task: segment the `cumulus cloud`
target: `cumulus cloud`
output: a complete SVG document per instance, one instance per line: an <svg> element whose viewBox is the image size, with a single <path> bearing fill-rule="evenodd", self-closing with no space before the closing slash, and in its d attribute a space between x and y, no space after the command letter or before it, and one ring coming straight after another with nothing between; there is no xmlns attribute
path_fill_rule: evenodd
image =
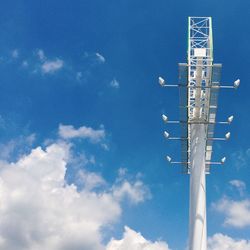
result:
<svg viewBox="0 0 250 250"><path fill-rule="evenodd" d="M106 60L104 56L99 53L95 53L96 57L98 61L98 62L103 63L105 63Z"/></svg>
<svg viewBox="0 0 250 250"><path fill-rule="evenodd" d="M247 167L249 165L250 155L250 148L243 150L239 150L233 153L232 156L232 162L235 167L239 170L241 168Z"/></svg>
<svg viewBox="0 0 250 250"><path fill-rule="evenodd" d="M17 157L29 150L36 138L36 136L35 134L31 134L27 136L20 136L5 143L0 143L0 159L3 160L8 160L11 158L15 158L16 155Z"/></svg>
<svg viewBox="0 0 250 250"><path fill-rule="evenodd" d="M225 218L224 223L225 226L230 226L239 228L243 228L247 226L250 226L250 200L246 199L239 201L230 200L229 198L225 197L223 198L217 202L212 204L212 207L217 211L223 214L224 214Z"/></svg>
<svg viewBox="0 0 250 250"><path fill-rule="evenodd" d="M28 64L27 60L24 60L22 63L22 67L25 68L27 68L29 66L29 62Z"/></svg>
<svg viewBox="0 0 250 250"><path fill-rule="evenodd" d="M114 88L118 89L120 86L119 82L115 79L114 79L110 82L110 86Z"/></svg>
<svg viewBox="0 0 250 250"><path fill-rule="evenodd" d="M100 127L102 128L96 130L90 127L82 126L77 129L75 128L71 125L64 125L60 124L59 127L59 135L64 139L71 139L78 138L85 139L89 139L91 142L96 143L100 142L101 140L105 138L105 132L104 128Z"/></svg>
<svg viewBox="0 0 250 250"><path fill-rule="evenodd" d="M40 61L42 61L46 60L46 57L44 51L41 49L40 48L37 52L37 55Z"/></svg>
<svg viewBox="0 0 250 250"><path fill-rule="evenodd" d="M96 173L90 172L85 171L87 170L82 169L77 173L77 177L76 181L78 185L82 185L84 189L88 190L92 190L95 188L97 188L105 185L106 183L106 182L103 178L103 177Z"/></svg>
<svg viewBox="0 0 250 250"><path fill-rule="evenodd" d="M151 242L151 241L145 239L141 234L134 231L128 227L126 225L122 240L111 239L111 240L108 244L106 250L170 250L170 249L166 243L162 241Z"/></svg>
<svg viewBox="0 0 250 250"><path fill-rule="evenodd" d="M15 163L0 162L0 249L11 250L41 250L45 249L58 250L104 250L105 246L102 244L103 234L103 228L116 222L121 214L122 210L120 203L123 195L116 195L125 189L117 183L111 188L107 188L107 184L101 175L83 170L79 171L79 177L84 185L80 192L75 184L68 184L65 179L66 171L66 167L72 156L70 152L70 145L63 142L58 142L50 145L43 149L40 147L35 148L28 154L23 156ZM137 202L145 199L140 194L140 188L144 190L143 184L127 184L130 191L126 194ZM152 244L153 247L160 246L164 243L152 243L145 241L145 244ZM95 192L94 189L101 186L102 188ZM125 180L120 185L128 182Z"/></svg>
<svg viewBox="0 0 250 250"><path fill-rule="evenodd" d="M150 198L150 193L148 189L143 183L142 181L138 180L137 180L133 183L131 183L126 180L124 181L122 181L121 184L114 186L113 189L114 197L119 200L127 199L132 203L136 204L144 201L145 199Z"/></svg>
<svg viewBox="0 0 250 250"><path fill-rule="evenodd" d="M208 241L208 250L249 250L250 248L250 242L249 240L239 239L234 239L228 236L221 234L215 234L214 236L209 238Z"/></svg>
<svg viewBox="0 0 250 250"><path fill-rule="evenodd" d="M97 67L101 67L106 63L106 59L101 53L97 52L85 52L80 55L80 62L77 57L72 57L71 60L67 60L60 55L49 55L41 48L35 49L29 53L19 48L17 48L12 50L10 49L1 56L0 57L0 62L9 64L13 64L15 67L18 66L30 73L40 75L50 75L56 76L59 71L63 71L65 75L69 76L71 79L74 78L76 82L87 82L89 77L94 77L94 71ZM119 86L119 82L114 79L109 85L117 89ZM105 76L101 78L105 79Z"/></svg>
<svg viewBox="0 0 250 250"><path fill-rule="evenodd" d="M102 143L101 146L104 150L109 151L109 147L106 143Z"/></svg>
<svg viewBox="0 0 250 250"><path fill-rule="evenodd" d="M82 72L77 72L76 74L76 78L79 82L81 80L83 75Z"/></svg>
<svg viewBox="0 0 250 250"><path fill-rule="evenodd" d="M63 67L64 63L64 61L60 59L57 59L53 60L47 60L41 65L41 69L42 73L47 74L53 73L59 70Z"/></svg>
<svg viewBox="0 0 250 250"><path fill-rule="evenodd" d="M44 74L50 74L54 73L59 70L63 68L64 64L64 62L63 60L58 58L52 59L47 58L44 51L45 50L39 49L34 53L37 58L38 58L38 62L39 68L38 70L42 72ZM37 71L37 70L38 69L34 70Z"/></svg>
<svg viewBox="0 0 250 250"><path fill-rule="evenodd" d="M243 195L246 188L246 186L245 182L241 181L242 180L238 180L234 179L236 180L232 180L229 182L231 186L235 187L239 192L241 196Z"/></svg>
<svg viewBox="0 0 250 250"><path fill-rule="evenodd" d="M35 149L28 155L24 156L15 163L2 164L0 168L0 249L11 250L40 250L44 249L63 250L81 249L96 250L100 250L104 249L101 243L101 227L113 222L118 218L121 212L121 208L119 204L110 192L95 193L87 189L78 192L75 185L68 185L65 181L66 166L69 155L69 146L66 144L52 144L44 150L39 147Z"/></svg>
<svg viewBox="0 0 250 250"><path fill-rule="evenodd" d="M19 51L16 49L14 49L11 53L12 58L17 59L19 56Z"/></svg>

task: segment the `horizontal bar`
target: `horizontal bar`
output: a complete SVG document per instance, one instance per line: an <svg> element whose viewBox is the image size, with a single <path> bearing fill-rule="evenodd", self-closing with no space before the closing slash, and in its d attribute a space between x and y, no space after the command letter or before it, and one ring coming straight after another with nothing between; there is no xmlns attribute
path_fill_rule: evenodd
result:
<svg viewBox="0 0 250 250"><path fill-rule="evenodd" d="M169 163L174 164L184 164L182 165L191 164L188 162L172 162L172 161Z"/></svg>
<svg viewBox="0 0 250 250"><path fill-rule="evenodd" d="M181 122L179 121L168 121L165 123L178 124Z"/></svg>
<svg viewBox="0 0 250 250"><path fill-rule="evenodd" d="M220 88L229 89L237 89L233 86L220 85Z"/></svg>
<svg viewBox="0 0 250 250"><path fill-rule="evenodd" d="M179 108L188 108L186 109L190 108L194 108L196 106L179 106ZM209 106L209 108L212 108L217 109L217 106L211 105L213 106Z"/></svg>
<svg viewBox="0 0 250 250"><path fill-rule="evenodd" d="M216 86L212 85L214 86L194 86L179 84L164 84L166 85L162 85L162 87L181 87L185 88L198 89L221 89L219 88L226 89L235 89L235 87L233 86L222 85Z"/></svg>
<svg viewBox="0 0 250 250"><path fill-rule="evenodd" d="M173 137L170 137L166 139L170 140L188 140L189 138Z"/></svg>
<svg viewBox="0 0 250 250"><path fill-rule="evenodd" d="M204 164L209 165L223 165L223 163L219 162L207 162Z"/></svg>
<svg viewBox="0 0 250 250"><path fill-rule="evenodd" d="M219 162L205 162L206 165L223 165L223 163ZM176 162L178 161L174 162L171 161L170 163L173 164L182 164L187 165L192 163L189 162Z"/></svg>
<svg viewBox="0 0 250 250"><path fill-rule="evenodd" d="M224 138L206 138L206 140L213 140L222 141L226 141L228 139Z"/></svg>
<svg viewBox="0 0 250 250"><path fill-rule="evenodd" d="M174 85L164 84L166 85L162 85L162 87L179 87L179 84Z"/></svg>
<svg viewBox="0 0 250 250"><path fill-rule="evenodd" d="M204 121L199 122L195 122L181 121L167 121L166 123L174 124L178 124L182 123L187 124L231 124L228 122L202 122Z"/></svg>
<svg viewBox="0 0 250 250"><path fill-rule="evenodd" d="M222 64L221 63L217 63L209 65L205 64L192 64L182 63L178 63L179 66L183 66L190 67L200 66L205 68L210 67L222 67ZM213 61L213 59L203 59L206 61ZM192 58L196 58L197 57L195 56L191 56L191 61L192 59ZM196 62L198 61L195 59L192 60Z"/></svg>
<svg viewBox="0 0 250 250"><path fill-rule="evenodd" d="M190 140L190 138L175 137L170 137L166 139L170 140ZM207 140L213 140L222 141L226 141L229 139L223 138L204 138Z"/></svg>

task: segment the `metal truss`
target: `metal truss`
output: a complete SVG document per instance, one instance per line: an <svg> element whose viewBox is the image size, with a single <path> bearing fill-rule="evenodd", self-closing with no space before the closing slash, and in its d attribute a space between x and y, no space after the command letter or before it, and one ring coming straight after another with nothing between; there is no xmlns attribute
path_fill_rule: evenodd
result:
<svg viewBox="0 0 250 250"><path fill-rule="evenodd" d="M216 117L218 92L220 83L220 78L221 64L213 64L213 48L212 25L212 21L211 17L189 17L188 34L188 64L179 64L179 85L186 85L186 88L180 88L180 94L181 120L187 120L187 124L182 124L182 137L191 138L191 122L198 122L206 124L206 137L209 138L213 137L214 133L214 125ZM189 139L187 142L182 142L182 162L190 162L191 143ZM212 141L206 141L206 161L211 162L212 146ZM186 164L184 171L190 174L190 164ZM209 174L210 166L208 163L206 167L206 172Z"/></svg>
<svg viewBox="0 0 250 250"><path fill-rule="evenodd" d="M219 88L231 88L238 89L240 82L239 78L234 82L233 86L221 86L220 81L222 64L213 64L213 46L212 23L211 17L189 17L188 22L188 54L187 63L179 63L179 79L177 85L167 84L163 78L159 76L159 84L163 87L179 87L180 121L169 121L167 116L163 113L162 118L165 123L178 123L181 127L181 132L180 137L171 136L167 131L164 131L164 137L169 140L180 140L181 144L181 161L172 161L171 156L166 156L167 161L173 164L181 164L185 173L190 174L189 222L189 250L207 250L207 230L206 207L206 174L210 173L210 164L216 165L225 163L226 157L223 157L220 162L215 162L211 161L213 149L212 144L214 140L224 141L230 139L230 132L226 133L224 138L214 138L214 128L216 123L221 124L229 124L233 121L233 116L228 117L227 121L221 122L216 122L217 105Z"/></svg>

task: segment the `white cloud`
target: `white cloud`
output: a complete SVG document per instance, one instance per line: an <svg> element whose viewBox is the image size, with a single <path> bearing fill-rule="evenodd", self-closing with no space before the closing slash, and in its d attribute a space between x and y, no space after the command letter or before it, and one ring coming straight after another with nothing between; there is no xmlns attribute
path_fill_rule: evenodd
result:
<svg viewBox="0 0 250 250"><path fill-rule="evenodd" d="M44 249L63 250L81 249L96 250L103 250L104 248L100 242L102 238L101 232L101 228L116 221L121 213L121 207L111 192L105 191L101 193L96 193L86 189L78 192L75 185L68 185L65 181L66 166L69 155L69 146L66 144L54 144L49 146L44 150L39 147L35 149L28 155L23 157L15 163L5 164L1 163L0 172L0 249L11 250L40 250Z"/></svg>
<svg viewBox="0 0 250 250"><path fill-rule="evenodd" d="M114 79L110 82L110 86L114 88L118 89L120 86L119 82L115 79Z"/></svg>
<svg viewBox="0 0 250 250"><path fill-rule="evenodd" d="M77 176L77 180L76 180L78 184L83 185L84 189L89 190L94 190L92 189L100 187L106 184L105 180L99 174L88 172L83 169L82 169L78 172Z"/></svg>
<svg viewBox="0 0 250 250"><path fill-rule="evenodd" d="M106 143L102 143L101 146L104 150L109 151L109 147Z"/></svg>
<svg viewBox="0 0 250 250"><path fill-rule="evenodd" d="M242 197L242 195L243 195L246 188L246 186L245 182L241 181L242 180L238 180L234 179L236 180L232 180L229 182L230 184L231 185L236 188L237 188L237 189Z"/></svg>
<svg viewBox="0 0 250 250"><path fill-rule="evenodd" d="M77 72L76 74L76 78L79 82L82 78L82 72Z"/></svg>
<svg viewBox="0 0 250 250"><path fill-rule="evenodd" d="M22 155L16 162L0 161L0 249L9 250L41 250L45 249L58 250L106 250L102 240L107 236L107 229L119 220L122 210L121 203L125 198L136 204L145 200L149 192L145 185L138 179L133 182L129 182L125 176L119 176L113 185L107 183L101 175L97 173L88 171L83 166L88 163L94 164L96 159L92 156L88 156L82 154L75 159L72 143L67 143L60 140L56 142L51 141L45 148L37 147L25 155ZM78 164L81 158L84 162L77 174L77 179L73 179L73 184L70 184L65 180L67 168L72 166L72 164ZM101 135L93 136L80 130L80 136L96 141ZM36 136L32 134L25 139L26 144L32 144ZM146 241L148 245L154 247L163 244L159 242L153 243ZM101 138L105 135L102 131Z"/></svg>
<svg viewBox="0 0 250 250"><path fill-rule="evenodd" d="M99 53L95 53L96 56L98 61L101 63L105 63L106 60L104 56Z"/></svg>
<svg viewBox="0 0 250 250"><path fill-rule="evenodd" d="M124 178L122 177L126 176L127 172L128 172L127 168L124 168L122 167L118 169L118 174L120 178Z"/></svg>
<svg viewBox="0 0 250 250"><path fill-rule="evenodd" d="M151 241L145 239L141 234L134 231L128 227L125 227L125 231L123 235L123 239L119 240L111 239L111 240L108 244L106 250L170 250L170 249L166 243L162 241L151 242Z"/></svg>
<svg viewBox="0 0 250 250"><path fill-rule="evenodd" d="M5 143L0 143L0 159L3 160L8 160L14 156L12 155L16 155L19 156L19 155L24 153L28 150L30 149L36 138L36 136L35 134L31 134L28 136L20 136Z"/></svg>
<svg viewBox="0 0 250 250"><path fill-rule="evenodd" d="M22 63L22 67L27 68L29 65L27 61L28 60L24 60Z"/></svg>
<svg viewBox="0 0 250 250"><path fill-rule="evenodd" d="M53 73L59 70L63 67L64 63L63 60L59 59L54 59L56 60L46 60L41 66L42 73L46 74Z"/></svg>
<svg viewBox="0 0 250 250"><path fill-rule="evenodd" d="M234 166L238 169L243 168L248 166L250 161L250 148L249 148L245 150L239 150L233 153L232 156L232 162Z"/></svg>
<svg viewBox="0 0 250 250"><path fill-rule="evenodd" d="M125 180L118 184L113 187L113 193L115 198L119 200L128 199L131 203L136 204L144 201L145 199L150 198L151 195L148 189L143 183L142 181L138 180L137 180L133 183L131 183L126 180Z"/></svg>
<svg viewBox="0 0 250 250"><path fill-rule="evenodd" d="M72 153L72 157L70 157L70 159L69 164L75 168L76 169L80 169L80 168L90 164L92 165L96 163L95 157L92 155L88 156L83 152L76 154L73 153L75 152L70 152ZM50 141L47 145L51 144Z"/></svg>
<svg viewBox="0 0 250 250"><path fill-rule="evenodd" d="M19 51L16 49L12 51L11 54L12 58L16 59L17 58L19 57Z"/></svg>
<svg viewBox="0 0 250 250"><path fill-rule="evenodd" d="M59 127L59 134L62 138L67 139L72 139L77 138L88 139L92 142L94 143L98 143L99 142L105 138L105 132L104 128L101 128L96 130L90 127L83 126L77 129L76 129L71 125L64 125L60 124Z"/></svg>
<svg viewBox="0 0 250 250"><path fill-rule="evenodd" d="M37 55L40 61L42 61L46 60L46 57L44 51L41 49L40 48L37 52Z"/></svg>
<svg viewBox="0 0 250 250"><path fill-rule="evenodd" d="M84 170L80 172L81 181L85 184L79 192L74 184L68 185L65 180L66 166L70 159L70 146L65 143L55 143L43 149L39 146L29 154L20 158L16 163L0 163L0 249L11 250L41 250L45 249L60 250L104 250L105 246L101 243L103 238L102 232L104 228L117 221L122 211L120 204L120 197L118 199L114 189L105 188L106 182L100 175ZM152 243L145 241L145 244L152 244L152 247L163 246L162 243ZM95 187L102 187L101 191L97 192L93 191ZM132 199L139 199L131 192L127 195L132 195ZM131 188L135 188L138 193L138 186L132 184ZM119 185L116 183L116 190L119 190ZM141 189L145 187L140 184ZM139 200L144 199L140 196Z"/></svg>
<svg viewBox="0 0 250 250"><path fill-rule="evenodd" d="M245 199L240 201L237 201L231 200L226 197L224 197L216 203L213 203L212 206L215 210L225 215L224 225L226 226L230 226L239 228L243 228L247 226L250 226L250 201L249 199Z"/></svg>
<svg viewBox="0 0 250 250"><path fill-rule="evenodd" d="M250 248L250 240L238 239L237 240L225 235L221 234L215 234L214 236L209 238L208 241L208 250L249 250Z"/></svg>

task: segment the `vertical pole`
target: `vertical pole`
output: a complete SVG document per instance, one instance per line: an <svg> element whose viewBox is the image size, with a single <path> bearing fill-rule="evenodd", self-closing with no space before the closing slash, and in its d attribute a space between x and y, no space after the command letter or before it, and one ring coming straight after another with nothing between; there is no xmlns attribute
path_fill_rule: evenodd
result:
<svg viewBox="0 0 250 250"><path fill-rule="evenodd" d="M205 162L205 151L206 143L205 124L191 124L191 136L190 140L191 144L191 153L190 158L191 162L190 177L190 193L189 228L190 235L189 236L189 250L207 250L207 235L206 212L206 181L205 177L206 173Z"/></svg>

